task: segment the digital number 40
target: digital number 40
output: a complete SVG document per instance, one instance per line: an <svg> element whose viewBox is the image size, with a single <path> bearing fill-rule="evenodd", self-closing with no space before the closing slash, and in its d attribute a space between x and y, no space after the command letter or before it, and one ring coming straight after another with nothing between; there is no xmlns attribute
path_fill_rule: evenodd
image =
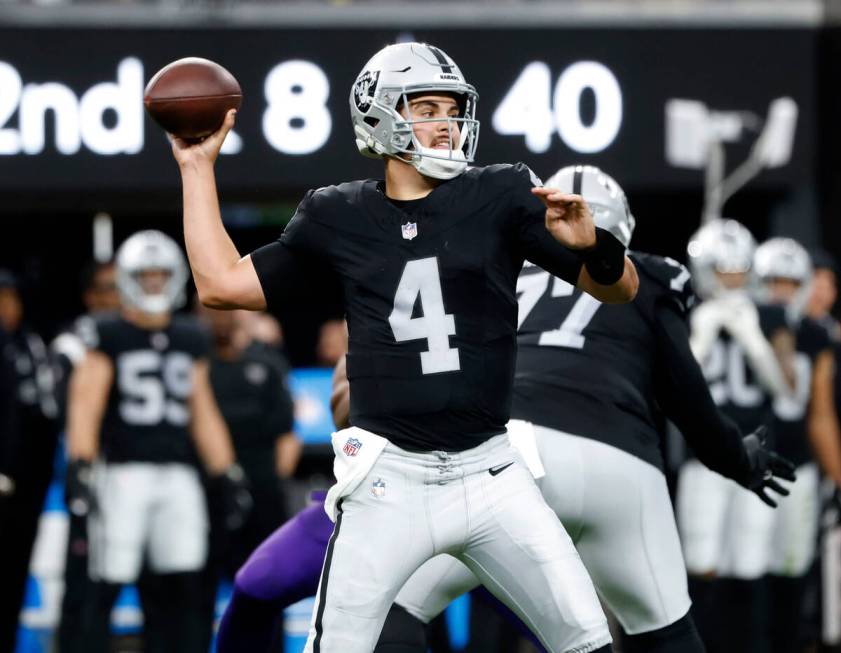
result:
<svg viewBox="0 0 841 653"><path fill-rule="evenodd" d="M501 135L524 135L527 148L536 153L548 152L555 130L569 148L580 153L594 153L604 150L615 140L621 126L623 113L622 94L618 81L610 69L600 63L592 61L579 61L568 66L558 78L553 97L550 104L551 76L549 66L542 62L530 62L522 71L493 114L492 123L494 130ZM581 96L587 88L593 93L595 104L594 119L587 125L581 117Z"/></svg>

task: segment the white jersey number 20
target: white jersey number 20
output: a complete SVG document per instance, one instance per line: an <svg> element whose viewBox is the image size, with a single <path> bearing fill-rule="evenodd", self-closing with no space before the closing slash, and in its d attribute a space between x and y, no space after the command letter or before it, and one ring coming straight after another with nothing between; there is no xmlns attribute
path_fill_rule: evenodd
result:
<svg viewBox="0 0 841 653"><path fill-rule="evenodd" d="M420 353L423 374L459 371L460 365L458 349L449 347L449 337L456 334L454 316L445 312L437 257L431 257L407 262L396 291L392 312L389 316L389 322L397 342L426 339L428 344L428 351ZM413 307L419 296L423 316L412 318Z"/></svg>

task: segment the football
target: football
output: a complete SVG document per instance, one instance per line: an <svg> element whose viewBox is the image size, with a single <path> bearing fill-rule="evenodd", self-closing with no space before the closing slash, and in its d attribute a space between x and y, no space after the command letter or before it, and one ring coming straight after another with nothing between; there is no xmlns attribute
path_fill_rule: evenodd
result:
<svg viewBox="0 0 841 653"><path fill-rule="evenodd" d="M222 66L212 61L196 57L189 57L174 61L160 70L151 78L144 91L144 106L154 121L166 131L184 139L192 141L200 140L217 130L221 125L228 110L239 109L242 99L241 88L234 76Z"/></svg>

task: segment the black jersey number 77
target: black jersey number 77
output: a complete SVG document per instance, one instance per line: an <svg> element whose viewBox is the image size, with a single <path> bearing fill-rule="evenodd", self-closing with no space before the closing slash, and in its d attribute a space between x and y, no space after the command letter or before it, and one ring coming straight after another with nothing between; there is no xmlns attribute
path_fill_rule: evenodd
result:
<svg viewBox="0 0 841 653"><path fill-rule="evenodd" d="M546 327L547 323L558 324L557 328L541 330L537 344L543 346L567 347L577 349L583 348L585 341L584 330L592 320L602 303L588 294L581 292L568 311L546 311L550 315L541 315L535 323ZM546 296L551 286L550 297L555 298L571 297L576 289L569 283L538 268L536 272L528 274L521 274L518 279L516 288L519 306L518 317L518 331L537 306L541 299ZM567 314L560 320L564 312Z"/></svg>

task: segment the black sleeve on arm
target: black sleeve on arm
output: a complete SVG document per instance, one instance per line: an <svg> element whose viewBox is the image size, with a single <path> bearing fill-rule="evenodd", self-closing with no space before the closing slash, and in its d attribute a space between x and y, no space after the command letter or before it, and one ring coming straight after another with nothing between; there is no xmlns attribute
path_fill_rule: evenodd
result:
<svg viewBox="0 0 841 653"><path fill-rule="evenodd" d="M305 296L307 292L312 292L311 284L322 277L326 262L325 245L329 238L326 228L315 220L311 213L313 191L309 191L279 239L252 252L251 258L265 297L268 309L273 312L280 310L292 300Z"/></svg>
<svg viewBox="0 0 841 653"><path fill-rule="evenodd" d="M522 164L518 164L514 166L515 180L513 186L510 190L512 217L515 222L513 232L523 257L554 275L561 278L575 286L583 263L581 258L576 252L558 243L545 226L545 207L541 201L531 193L531 188L535 187L539 181L533 174L528 167Z"/></svg>
<svg viewBox="0 0 841 653"><path fill-rule="evenodd" d="M251 252L251 258L265 297L268 311L274 312L282 308L297 297L303 292L308 280L314 277L308 273L309 264L304 254L298 252L288 246L280 239Z"/></svg>
<svg viewBox="0 0 841 653"><path fill-rule="evenodd" d="M749 475L749 461L742 442L742 435L737 425L719 410L712 399L706 380L689 346L689 333L686 321L671 304L661 303L655 308L657 347L655 358L655 390L656 398L666 416L674 422L688 442L697 457L705 466L741 484L747 482Z"/></svg>

